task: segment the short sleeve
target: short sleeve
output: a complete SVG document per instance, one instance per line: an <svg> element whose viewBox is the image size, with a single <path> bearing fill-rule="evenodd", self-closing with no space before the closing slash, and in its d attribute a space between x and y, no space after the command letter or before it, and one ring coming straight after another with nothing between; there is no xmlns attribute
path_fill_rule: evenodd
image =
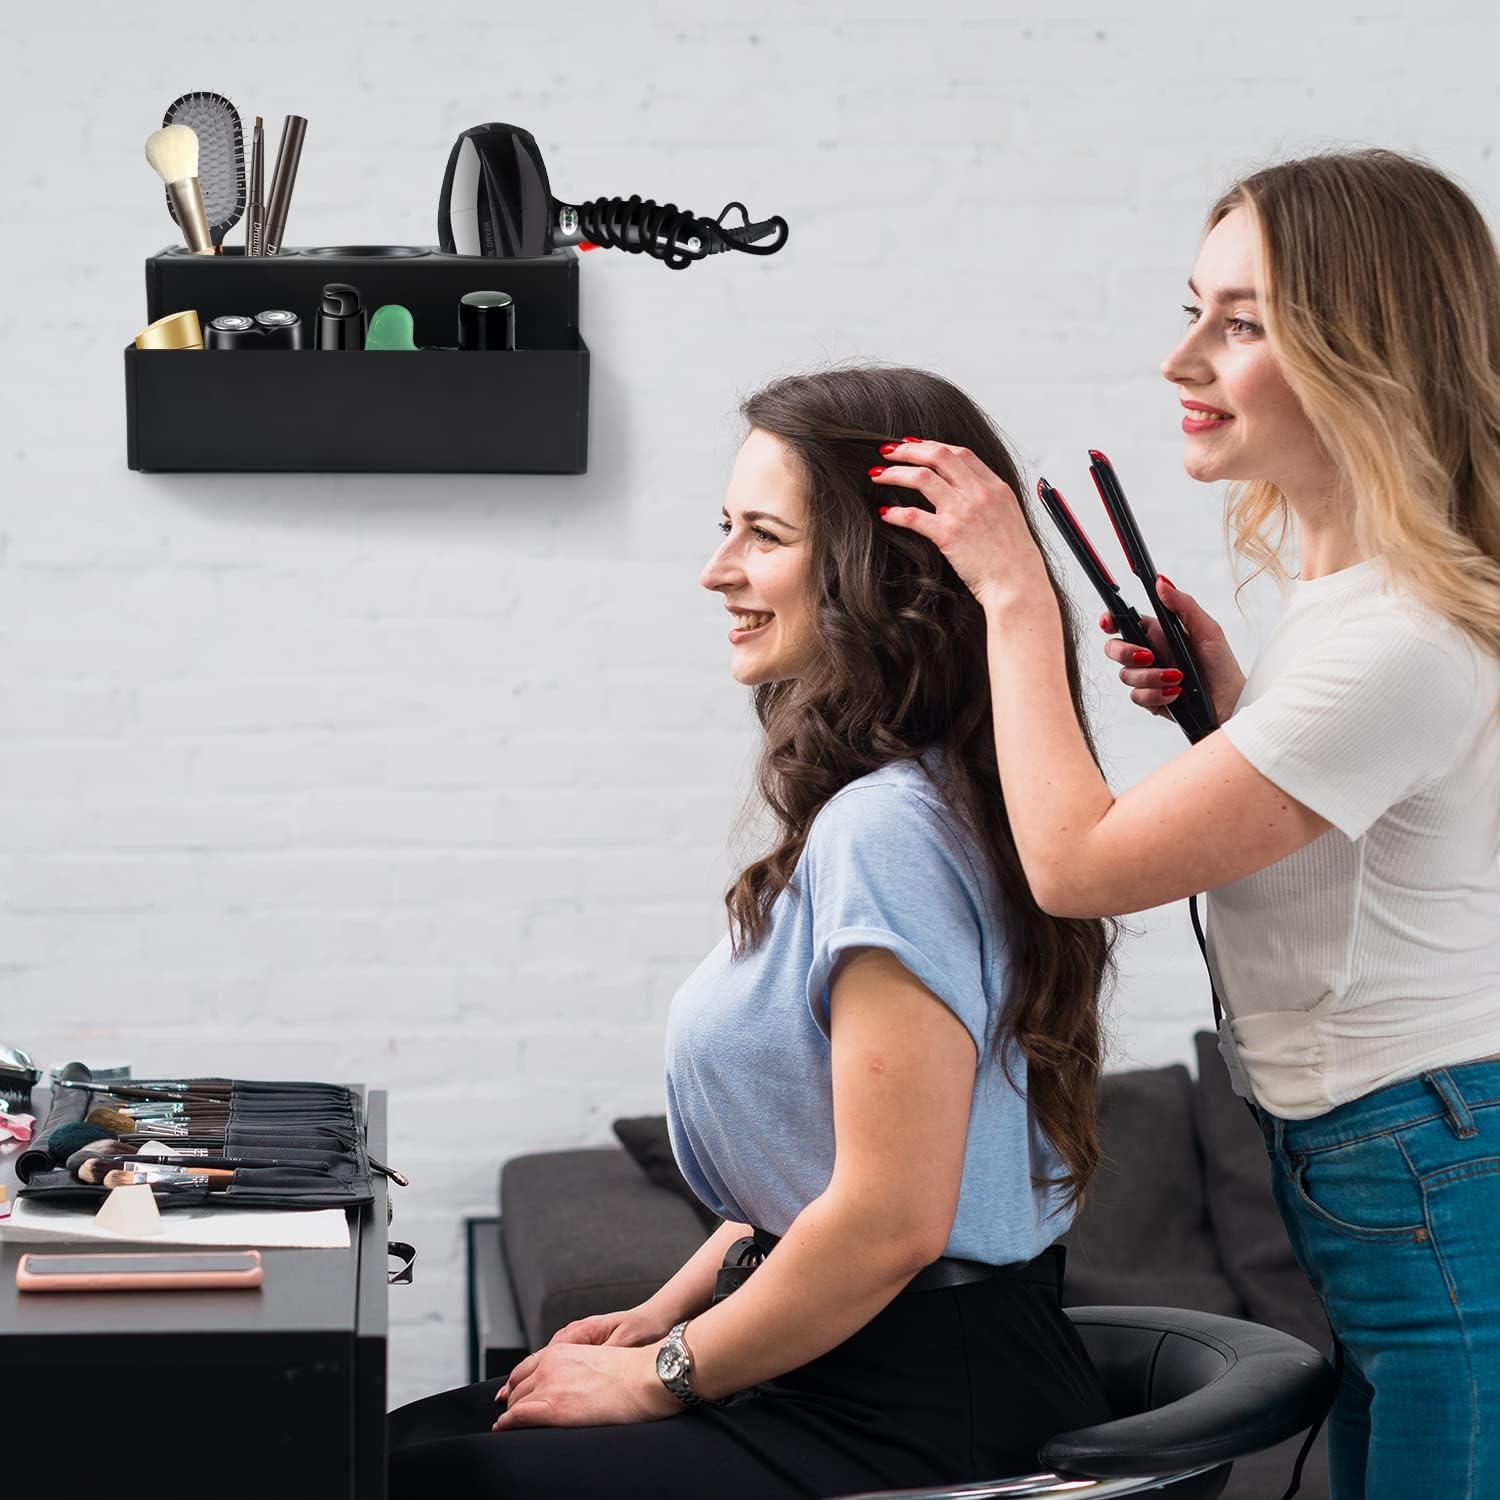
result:
<svg viewBox="0 0 1500 1500"><path fill-rule="evenodd" d="M830 1034L829 979L841 954L861 946L886 949L957 1016L969 1032L982 1058L989 1034L990 1008L985 981L989 922L969 852L944 813L915 792L892 783L850 787L829 801L816 816L804 849L801 868L811 909L812 959L807 981L807 1001L820 1031Z"/></svg>
<svg viewBox="0 0 1500 1500"><path fill-rule="evenodd" d="M1458 757L1475 710L1477 676L1472 655L1456 626L1445 631L1399 610L1385 609L1378 615L1347 618L1277 675L1257 698L1226 721L1221 731L1250 763L1277 786L1327 820L1352 841L1360 837L1383 813L1447 771Z"/></svg>

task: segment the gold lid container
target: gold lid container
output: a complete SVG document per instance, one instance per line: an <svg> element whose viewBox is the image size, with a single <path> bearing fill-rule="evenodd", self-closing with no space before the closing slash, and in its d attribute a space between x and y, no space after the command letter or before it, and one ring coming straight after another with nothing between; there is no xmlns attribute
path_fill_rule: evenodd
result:
<svg viewBox="0 0 1500 1500"><path fill-rule="evenodd" d="M199 318L195 309L187 309L166 315L146 327L135 336L134 345L138 350L203 350L204 342Z"/></svg>

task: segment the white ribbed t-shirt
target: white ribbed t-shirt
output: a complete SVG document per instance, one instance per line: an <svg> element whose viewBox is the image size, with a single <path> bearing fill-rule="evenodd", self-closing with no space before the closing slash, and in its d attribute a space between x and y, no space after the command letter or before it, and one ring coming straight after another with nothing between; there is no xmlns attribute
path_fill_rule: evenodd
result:
<svg viewBox="0 0 1500 1500"><path fill-rule="evenodd" d="M1266 1110L1302 1120L1427 1069L1500 1053L1500 722L1500 661L1438 613L1389 584L1378 556L1315 580L1296 582L1222 733L1270 781L1335 825L1312 843L1261 871L1208 892L1206 948L1226 1017L1219 1041L1232 1070Z"/></svg>

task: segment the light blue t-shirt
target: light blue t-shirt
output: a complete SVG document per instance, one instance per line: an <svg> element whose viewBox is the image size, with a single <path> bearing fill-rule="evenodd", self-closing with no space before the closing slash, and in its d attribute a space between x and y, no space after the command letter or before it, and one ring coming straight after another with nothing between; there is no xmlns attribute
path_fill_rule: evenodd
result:
<svg viewBox="0 0 1500 1500"><path fill-rule="evenodd" d="M734 960L728 933L678 990L669 1011L666 1041L667 1120L674 1157L694 1192L718 1216L780 1234L831 1179L834 1151L828 980L839 954L860 947L886 948L960 1019L977 1045L978 1059L956 1218L944 1254L998 1264L1029 1260L1063 1234L1072 1217L1055 1188L1033 1187L1032 1176L1060 1176L1062 1165L1026 1105L1026 1061L1011 1042L1009 1080L993 1045L1008 966L999 892L981 849L942 797L940 752L932 748L921 759L893 762L843 787L816 815L790 885L776 897L760 947Z"/></svg>

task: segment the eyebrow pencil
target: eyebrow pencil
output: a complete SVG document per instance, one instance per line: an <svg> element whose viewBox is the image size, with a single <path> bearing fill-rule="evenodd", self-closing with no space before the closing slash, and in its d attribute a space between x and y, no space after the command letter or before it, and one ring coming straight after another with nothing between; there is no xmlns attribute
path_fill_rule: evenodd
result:
<svg viewBox="0 0 1500 1500"><path fill-rule="evenodd" d="M271 184L262 239L262 254L279 255L308 120L298 115L288 115L285 119Z"/></svg>
<svg viewBox="0 0 1500 1500"><path fill-rule="evenodd" d="M266 207L264 200L264 137L262 117L256 115L252 137L247 238L246 255L262 255L262 245Z"/></svg>

